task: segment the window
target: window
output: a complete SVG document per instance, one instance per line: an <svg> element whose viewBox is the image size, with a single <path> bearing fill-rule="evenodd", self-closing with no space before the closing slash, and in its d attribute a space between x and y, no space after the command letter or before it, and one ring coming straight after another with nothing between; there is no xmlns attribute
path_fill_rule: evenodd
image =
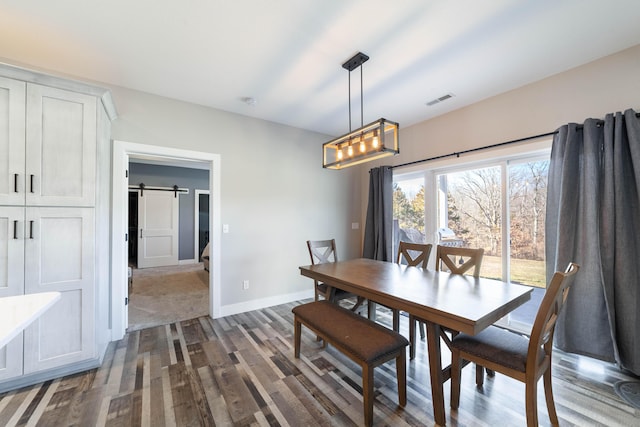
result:
<svg viewBox="0 0 640 427"><path fill-rule="evenodd" d="M422 176L416 177L394 178L393 189L393 254L397 253L399 241L418 243L425 243L427 240L425 234L425 193L424 180Z"/></svg>
<svg viewBox="0 0 640 427"><path fill-rule="evenodd" d="M528 330L533 321L546 284L544 252L544 230L549 152L548 143L542 151L512 154L503 150L503 156L489 160L472 159L464 164L458 159L426 169L409 173L395 172L394 177L394 249L399 240L484 248L484 255L480 274L484 277L493 278L534 287L532 300L515 311L503 321L503 325L522 330Z"/></svg>

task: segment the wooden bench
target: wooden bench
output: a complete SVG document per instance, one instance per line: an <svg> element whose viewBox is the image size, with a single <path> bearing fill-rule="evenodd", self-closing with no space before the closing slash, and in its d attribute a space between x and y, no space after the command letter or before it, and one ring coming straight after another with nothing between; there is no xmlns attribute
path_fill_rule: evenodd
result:
<svg viewBox="0 0 640 427"><path fill-rule="evenodd" d="M362 383L365 426L371 426L373 419L373 373L375 367L395 358L399 400L399 406L406 406L406 347L409 341L401 335L354 313L336 304L323 300L300 305L292 309L294 316L294 331L295 359L300 357L301 327L302 323L326 342L333 346L362 367Z"/></svg>

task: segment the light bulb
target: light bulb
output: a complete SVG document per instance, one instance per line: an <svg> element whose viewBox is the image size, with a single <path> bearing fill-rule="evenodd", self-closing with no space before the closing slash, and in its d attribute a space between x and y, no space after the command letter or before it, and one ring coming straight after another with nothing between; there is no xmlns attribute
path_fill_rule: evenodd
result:
<svg viewBox="0 0 640 427"><path fill-rule="evenodd" d="M338 148L337 153L337 158L338 160L342 160L343 156L343 152L341 148Z"/></svg>
<svg viewBox="0 0 640 427"><path fill-rule="evenodd" d="M353 148L350 144L348 147L348 154L349 156L353 156Z"/></svg>
<svg viewBox="0 0 640 427"><path fill-rule="evenodd" d="M375 149L377 149L379 144L378 136L376 135L374 135L372 142L372 147Z"/></svg>
<svg viewBox="0 0 640 427"><path fill-rule="evenodd" d="M364 139L361 139L359 147L360 152L363 153L366 151L366 147L365 144Z"/></svg>

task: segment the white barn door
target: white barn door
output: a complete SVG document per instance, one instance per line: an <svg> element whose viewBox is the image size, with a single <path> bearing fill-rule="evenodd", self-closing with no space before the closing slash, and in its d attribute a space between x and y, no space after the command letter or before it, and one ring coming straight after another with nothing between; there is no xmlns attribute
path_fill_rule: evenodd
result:
<svg viewBox="0 0 640 427"><path fill-rule="evenodd" d="M145 190L138 193L138 225L139 229L138 242L138 268L144 268L174 265L178 265L178 230L179 200L172 191L150 190Z"/></svg>

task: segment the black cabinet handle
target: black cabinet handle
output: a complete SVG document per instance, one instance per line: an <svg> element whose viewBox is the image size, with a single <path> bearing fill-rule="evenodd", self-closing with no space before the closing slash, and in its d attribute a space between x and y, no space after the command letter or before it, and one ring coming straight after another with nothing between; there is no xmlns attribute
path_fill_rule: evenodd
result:
<svg viewBox="0 0 640 427"><path fill-rule="evenodd" d="M14 220L13 223L13 234L14 234L13 238L15 239L19 238L17 236L17 225L18 221L16 220Z"/></svg>
<svg viewBox="0 0 640 427"><path fill-rule="evenodd" d="M34 193L34 187L33 183L34 179L34 175L32 173L30 176L30 192L33 193Z"/></svg>
<svg viewBox="0 0 640 427"><path fill-rule="evenodd" d="M30 239L33 239L33 230L34 220L30 220Z"/></svg>
<svg viewBox="0 0 640 427"><path fill-rule="evenodd" d="M18 193L18 173L14 174L14 192L17 193Z"/></svg>

